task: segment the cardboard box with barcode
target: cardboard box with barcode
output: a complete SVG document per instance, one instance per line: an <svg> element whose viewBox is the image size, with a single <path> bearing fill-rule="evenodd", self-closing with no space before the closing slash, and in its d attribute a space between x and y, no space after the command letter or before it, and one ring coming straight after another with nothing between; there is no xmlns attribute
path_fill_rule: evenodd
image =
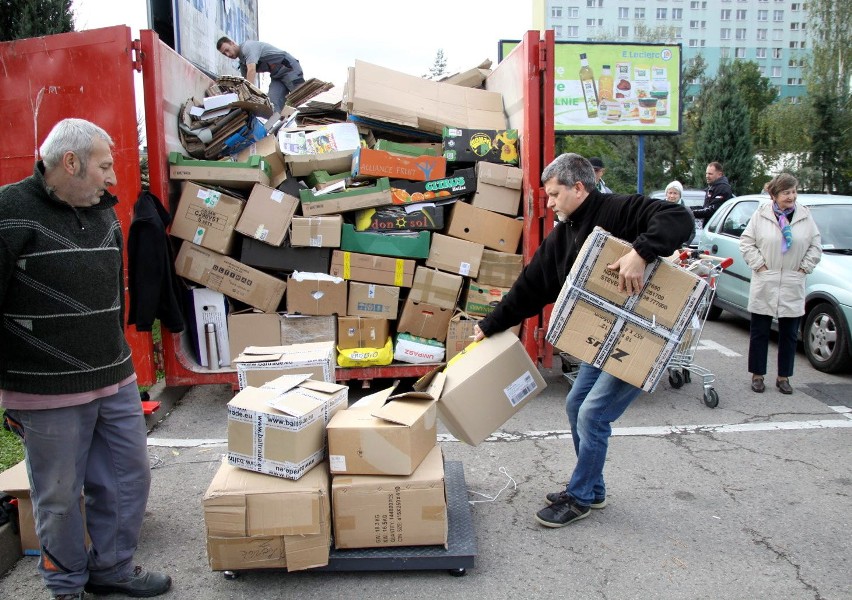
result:
<svg viewBox="0 0 852 600"><path fill-rule="evenodd" d="M476 174L477 178L476 191L472 200L472 206L504 214L510 217L517 217L520 207L523 170L509 165L496 164L485 161L476 163Z"/></svg>
<svg viewBox="0 0 852 600"><path fill-rule="evenodd" d="M546 387L545 381L516 335L508 330L486 338L477 343L469 345L448 364L445 372L447 379L438 406L439 418L454 437L475 447L503 425Z"/></svg>
<svg viewBox="0 0 852 600"><path fill-rule="evenodd" d="M409 232L405 231L393 232L378 232L368 231L358 232L352 224L344 223L342 231L341 249L345 251L387 256L417 259L426 258L429 254L431 231L425 231Z"/></svg>
<svg viewBox="0 0 852 600"><path fill-rule="evenodd" d="M183 186L177 209L170 228L171 235L222 254L229 254L233 248L235 236L235 228L245 205L244 200L216 189L209 188L192 182L185 182Z"/></svg>
<svg viewBox="0 0 852 600"><path fill-rule="evenodd" d="M518 278L523 268L523 256L519 254L511 254L488 249L484 249L476 282L483 286L492 286L510 288Z"/></svg>
<svg viewBox="0 0 852 600"><path fill-rule="evenodd" d="M347 282L341 278L321 273L305 273L296 271L288 278L287 309L288 314L317 315L346 315L347 307Z"/></svg>
<svg viewBox="0 0 852 600"><path fill-rule="evenodd" d="M330 215L315 217L294 217L291 224L290 243L293 247L318 247L339 248L341 240L341 230L343 223L342 215Z"/></svg>
<svg viewBox="0 0 852 600"><path fill-rule="evenodd" d="M385 346L389 336L389 320L382 318L350 316L337 318L338 331L337 340L337 348L343 350L357 348L381 348Z"/></svg>
<svg viewBox="0 0 852 600"><path fill-rule="evenodd" d="M416 261L407 259L395 258L335 250L332 255L330 274L343 279L401 287L411 287L415 273Z"/></svg>
<svg viewBox="0 0 852 600"><path fill-rule="evenodd" d="M270 185L270 170L269 165L261 156L250 156L245 161L217 160L198 160L185 157L179 152L170 152L169 157L169 178L174 181L192 181L205 185L216 186L248 192L256 184Z"/></svg>
<svg viewBox="0 0 852 600"><path fill-rule="evenodd" d="M465 202L456 202L452 209L446 233L450 236L482 244L487 248L513 254L517 249L523 230L523 222L485 209L475 207Z"/></svg>
<svg viewBox="0 0 852 600"><path fill-rule="evenodd" d="M189 242L183 242L175 262L176 274L266 312L273 312L278 308L286 288L286 283L282 280L243 264L234 259L217 253Z"/></svg>
<svg viewBox="0 0 852 600"><path fill-rule="evenodd" d="M357 179L385 177L417 181L427 181L445 178L447 160L442 156L434 156L422 155L417 157L405 156L384 151L365 148L357 149L353 156L351 172L353 178Z"/></svg>
<svg viewBox="0 0 852 600"><path fill-rule="evenodd" d="M278 187L287 177L284 156L279 147L278 141L276 135L267 135L267 136L245 148L235 155L233 159L238 162L244 162L249 160L253 156L259 156L268 164L269 168L270 187Z"/></svg>
<svg viewBox="0 0 852 600"><path fill-rule="evenodd" d="M325 453L325 427L331 417L348 403L348 387L334 383L310 380L308 375L295 374L278 377L260 388L248 387L241 390L228 404L228 463L236 467L289 479L298 479L323 460Z"/></svg>
<svg viewBox="0 0 852 600"><path fill-rule="evenodd" d="M332 474L410 475L437 443L437 426L436 403L444 384L445 375L436 369L418 380L411 391L395 394L399 382L384 390L364 397L347 409L336 413L328 425L329 464Z"/></svg>
<svg viewBox="0 0 852 600"><path fill-rule="evenodd" d="M423 302L444 308L451 309L455 308L464 280L461 276L418 265L408 298L417 302Z"/></svg>
<svg viewBox="0 0 852 600"><path fill-rule="evenodd" d="M295 571L328 565L331 540L330 478L325 464L315 467L299 480L295 481L236 468L224 461L205 492L202 502L206 529L208 562L213 571L274 568Z"/></svg>
<svg viewBox="0 0 852 600"><path fill-rule="evenodd" d="M472 315L482 316L486 316L491 313L500 302L508 293L510 288L503 288L495 286L486 286L480 285L473 281L469 281L466 289L464 307L465 312Z"/></svg>
<svg viewBox="0 0 852 600"><path fill-rule="evenodd" d="M444 343L438 341L434 339L425 338L416 336L403 332L397 334L396 341L394 348L394 360L406 363L417 364L435 364L443 362L446 354Z"/></svg>
<svg viewBox="0 0 852 600"><path fill-rule="evenodd" d="M284 241L296 210L299 206L299 199L280 190L256 183L251 192L236 226L236 231L246 236L273 246L280 246Z"/></svg>
<svg viewBox="0 0 852 600"><path fill-rule="evenodd" d="M468 241L436 233L433 237L428 256L425 264L430 267L468 277L477 278L484 249L482 244Z"/></svg>
<svg viewBox="0 0 852 600"><path fill-rule="evenodd" d="M376 317L393 320L397 318L399 308L400 288L395 286L389 286L356 282L350 282L347 314L351 316Z"/></svg>
<svg viewBox="0 0 852 600"><path fill-rule="evenodd" d="M233 362L237 370L237 378L240 389L250 386L259 387L283 375L292 374L309 374L311 379L335 383L335 342L312 342L314 343L293 344L282 346L248 346Z"/></svg>
<svg viewBox="0 0 852 600"><path fill-rule="evenodd" d="M388 178L382 178L375 181L374 185L362 185L341 190L332 186L318 191L300 189L300 197L303 216L314 216L334 214L393 204L390 185Z"/></svg>
<svg viewBox="0 0 852 600"><path fill-rule="evenodd" d="M440 446L435 445L411 476L359 475L334 475L332 482L334 544L337 549L405 546L447 546L448 525L443 456Z"/></svg>
<svg viewBox="0 0 852 600"><path fill-rule="evenodd" d="M448 324L453 312L453 308L445 308L424 302L420 302L407 298L404 303L401 315L397 324L397 331L401 333L408 333L415 336L445 342Z"/></svg>
<svg viewBox="0 0 852 600"><path fill-rule="evenodd" d="M217 355L220 361L211 368L215 369L230 365L231 357L227 316L228 306L224 294L205 287L187 289L187 325L192 338L192 345L196 360L203 367L209 367L206 325L213 324L215 333Z"/></svg>
<svg viewBox="0 0 852 600"><path fill-rule="evenodd" d="M668 363L689 325L708 286L704 279L665 260L658 259L646 266L645 281L641 294L628 295L618 290L618 273L605 267L631 251L631 244L612 236L600 228L595 228L585 242L554 306L547 334L547 340L561 350L612 375L646 391L652 391L666 372Z"/></svg>

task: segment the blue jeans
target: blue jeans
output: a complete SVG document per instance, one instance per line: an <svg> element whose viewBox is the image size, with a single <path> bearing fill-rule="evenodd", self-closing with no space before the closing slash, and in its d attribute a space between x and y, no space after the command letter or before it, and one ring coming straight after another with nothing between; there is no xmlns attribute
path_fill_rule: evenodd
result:
<svg viewBox="0 0 852 600"><path fill-rule="evenodd" d="M134 382L119 389L118 393L79 406L42 410L7 410L6 414L15 431L23 437L37 532L42 549L39 570L51 592L55 594L72 594L82 590L87 580L114 581L132 573L134 565L132 561L140 534L151 481L145 422L137 386ZM83 492L85 496L85 521L92 546L87 549L84 544L84 523L80 505Z"/></svg>
<svg viewBox="0 0 852 600"><path fill-rule="evenodd" d="M577 462L567 487L567 492L580 505L589 506L594 500L607 497L603 472L611 429L611 424L621 416L633 400L639 396L642 390L586 363L581 363L573 386L566 398L566 411L568 415Z"/></svg>

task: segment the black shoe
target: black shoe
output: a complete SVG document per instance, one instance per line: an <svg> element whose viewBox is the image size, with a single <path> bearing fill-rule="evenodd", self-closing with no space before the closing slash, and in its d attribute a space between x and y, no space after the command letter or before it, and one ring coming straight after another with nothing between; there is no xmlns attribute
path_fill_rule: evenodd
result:
<svg viewBox="0 0 852 600"><path fill-rule="evenodd" d="M776 381L776 386L781 393L789 395L793 393L793 389L790 384L788 379L780 379Z"/></svg>
<svg viewBox="0 0 852 600"><path fill-rule="evenodd" d="M759 393L763 393L765 390L765 386L763 377L753 377L752 381L751 386L752 391Z"/></svg>
<svg viewBox="0 0 852 600"><path fill-rule="evenodd" d="M546 504L551 505L559 500L568 493L563 490L559 492L553 492L546 494ZM606 496L599 498L595 498L589 507L592 509L603 509L607 504Z"/></svg>
<svg viewBox="0 0 852 600"><path fill-rule="evenodd" d="M101 595L117 593L132 597L143 598L158 596L166 592L171 587L171 578L166 574L146 571L138 565L132 574L123 580L111 582L94 582L90 580L85 586L85 591L94 594Z"/></svg>
<svg viewBox="0 0 852 600"><path fill-rule="evenodd" d="M85 597L85 593L81 591L81 592L70 594L56 594L52 596L53 600L83 600Z"/></svg>
<svg viewBox="0 0 852 600"><path fill-rule="evenodd" d="M563 527L588 516L591 512L590 507L578 505L570 495L566 494L556 502L540 510L536 515L535 519L542 525L553 528Z"/></svg>

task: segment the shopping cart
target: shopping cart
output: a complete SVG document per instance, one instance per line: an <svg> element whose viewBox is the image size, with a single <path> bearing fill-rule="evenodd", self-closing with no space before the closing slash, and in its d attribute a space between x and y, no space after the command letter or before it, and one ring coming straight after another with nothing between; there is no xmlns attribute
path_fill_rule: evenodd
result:
<svg viewBox="0 0 852 600"><path fill-rule="evenodd" d="M683 250L679 256L681 266L707 280L708 285L699 303L695 314L680 343L674 353L668 366L669 382L672 388L679 389L686 383L690 383L692 374L702 377L704 405L714 409L720 400L714 386L715 376L709 369L695 364L694 360L704 326L712 304L716 286L716 279L723 270L733 264L733 259L718 257L700 253L696 250Z"/></svg>

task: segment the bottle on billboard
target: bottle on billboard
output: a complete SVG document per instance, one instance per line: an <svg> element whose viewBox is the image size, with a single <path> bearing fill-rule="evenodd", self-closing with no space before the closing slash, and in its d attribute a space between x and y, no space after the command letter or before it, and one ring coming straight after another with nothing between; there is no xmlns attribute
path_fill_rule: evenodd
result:
<svg viewBox="0 0 852 600"><path fill-rule="evenodd" d="M581 67L579 74L581 86L583 91L587 114L591 118L596 117L598 113L598 98L595 80L592 70L590 67L585 53L580 53Z"/></svg>
<svg viewBox="0 0 852 600"><path fill-rule="evenodd" d="M598 86L598 90L601 101L606 100L613 100L613 88L614 80L611 71L611 66L607 64L602 66L602 73L599 79Z"/></svg>

